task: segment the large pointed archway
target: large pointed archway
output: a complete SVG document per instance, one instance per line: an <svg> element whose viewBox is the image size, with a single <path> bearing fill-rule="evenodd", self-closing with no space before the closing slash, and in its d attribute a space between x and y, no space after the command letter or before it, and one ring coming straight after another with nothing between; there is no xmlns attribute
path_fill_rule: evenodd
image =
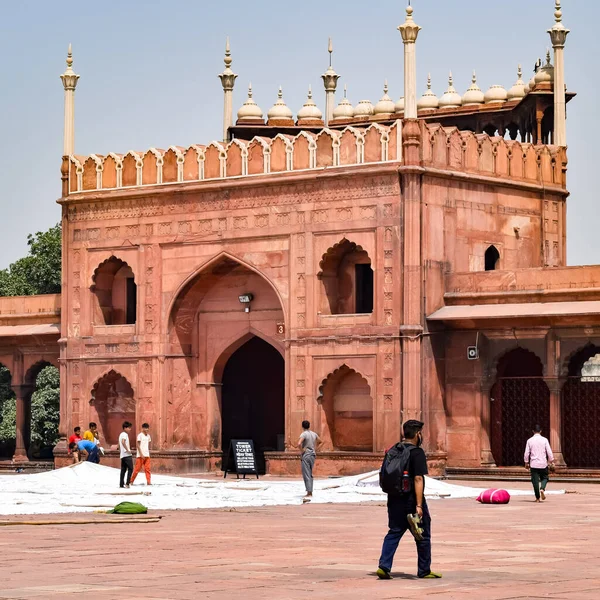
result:
<svg viewBox="0 0 600 600"><path fill-rule="evenodd" d="M283 437L285 428L285 412L284 403L285 383L284 360L280 353L271 345L257 336L252 336L230 356L223 370L221 393L222 451L226 452L232 439L253 439L255 449L260 458L266 451L282 450Z"/></svg>
<svg viewBox="0 0 600 600"><path fill-rule="evenodd" d="M230 439L253 439L257 451L275 450L281 447L285 413L284 316L280 295L273 283L253 266L225 252L207 263L184 284L173 300L168 331L170 354L168 369L170 391L167 437L171 446L227 453Z"/></svg>

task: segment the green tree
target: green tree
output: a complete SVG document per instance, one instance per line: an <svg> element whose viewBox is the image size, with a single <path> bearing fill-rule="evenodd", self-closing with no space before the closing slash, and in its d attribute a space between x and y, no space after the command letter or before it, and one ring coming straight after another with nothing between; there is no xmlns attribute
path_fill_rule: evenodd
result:
<svg viewBox="0 0 600 600"><path fill-rule="evenodd" d="M27 241L29 248L28 256L17 260L6 269L0 271L0 296L14 296L59 293L61 289L61 227L60 223L45 232L40 232L28 235Z"/></svg>
<svg viewBox="0 0 600 600"><path fill-rule="evenodd" d="M36 379L35 388L31 398L31 443L39 448L52 447L59 441L58 429L60 416L60 387L59 370L53 366L47 366L40 371Z"/></svg>
<svg viewBox="0 0 600 600"><path fill-rule="evenodd" d="M16 437L16 404L15 395L11 387L11 376L10 372L4 365L0 365L0 443L5 443L14 441Z"/></svg>

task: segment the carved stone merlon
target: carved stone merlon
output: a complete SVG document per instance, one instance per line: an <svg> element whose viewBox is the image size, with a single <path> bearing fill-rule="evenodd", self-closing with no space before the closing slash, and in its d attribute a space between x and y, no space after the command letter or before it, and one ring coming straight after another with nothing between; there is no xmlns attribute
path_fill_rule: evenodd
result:
<svg viewBox="0 0 600 600"><path fill-rule="evenodd" d="M331 38L329 38L328 51L330 56L329 61L329 66L325 73L322 76L326 93L325 126L329 123L333 117L334 106L335 102L335 94L337 87L337 83L340 77L335 71L332 66L332 59L333 47Z"/></svg>
<svg viewBox="0 0 600 600"><path fill-rule="evenodd" d="M562 13L560 0L556 0L555 11L555 24L548 32L550 36L554 51L554 133L553 144L560 146L566 146L566 101L564 67L564 47L569 30L565 28L562 22Z"/></svg>
<svg viewBox="0 0 600 600"><path fill-rule="evenodd" d="M415 44L421 27L415 23L412 16L414 9L409 5L406 9L406 19L404 23L398 27L402 37L404 45L404 88L405 108L404 117L408 119L417 119L417 113L416 71L416 59Z"/></svg>
<svg viewBox="0 0 600 600"><path fill-rule="evenodd" d="M228 141L229 135L229 129L233 123L233 113L232 96L235 82L237 75L232 71L231 66L232 62L229 39L227 37L226 42L225 56L224 60L225 68L223 72L218 75L221 81L224 93L223 133L223 141Z"/></svg>
<svg viewBox="0 0 600 600"><path fill-rule="evenodd" d="M74 141L75 137L74 126L74 100L75 90L80 76L74 73L72 67L73 61L71 44L69 44L67 57L66 61L67 67L64 73L60 77L62 81L65 93L64 112L64 135L63 156L74 154Z"/></svg>

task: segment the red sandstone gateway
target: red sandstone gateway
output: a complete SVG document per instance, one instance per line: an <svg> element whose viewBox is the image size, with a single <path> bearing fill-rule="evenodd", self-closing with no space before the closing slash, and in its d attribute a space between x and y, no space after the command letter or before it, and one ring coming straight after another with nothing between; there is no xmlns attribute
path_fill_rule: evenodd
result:
<svg viewBox="0 0 600 600"><path fill-rule="evenodd" d="M560 466L600 468L600 454L585 441L599 437L600 423L581 418L600 398L596 355L600 353L600 267L565 267L566 159L564 105L574 94L564 92L563 48L566 35L559 10L551 34L557 68L548 59L527 85L520 77L509 91L495 85L484 94L475 82L462 98L451 85L440 101L430 90L417 104L414 53L418 30L410 10L401 31L406 50L405 101L394 104L387 94L374 106L366 100L353 108L346 97L333 108L338 76L330 65L324 76L327 108L323 116L311 94L295 120L280 92L265 121L250 91L234 126L230 101L235 79L228 45L221 79L225 96L224 141L122 154L79 156L74 153L73 98L77 81L70 53L65 74L65 146L62 169L64 277L58 342L58 298L22 298L15 313L12 299L0 299L1 334L6 341L1 359L12 371L19 407L17 457L25 460L28 387L41 361L61 361L61 432L94 419L107 448L115 447L122 420L152 425L156 469L188 471L218 468L231 439L252 439L269 473L299 472L300 463L294 448L302 420L308 419L325 442L317 462L317 474L355 473L379 467L384 449L399 441L402 421L415 417L427 422L425 443L432 473L520 466L524 444L534 422L548 432ZM58 466L68 462L63 441L54 451ZM107 463L118 461L116 452L108 450Z"/></svg>

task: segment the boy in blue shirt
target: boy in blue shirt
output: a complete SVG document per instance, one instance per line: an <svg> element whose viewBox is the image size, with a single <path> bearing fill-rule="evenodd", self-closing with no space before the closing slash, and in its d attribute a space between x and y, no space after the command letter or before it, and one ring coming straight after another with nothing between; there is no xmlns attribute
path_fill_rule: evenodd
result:
<svg viewBox="0 0 600 600"><path fill-rule="evenodd" d="M75 458L75 452L84 456L88 456L86 460L95 463L99 463L99 459L98 454L99 450L97 445L95 443L88 440L79 440L81 441L69 443L69 448L74 454L75 462L79 462L80 458L78 461L76 456Z"/></svg>

